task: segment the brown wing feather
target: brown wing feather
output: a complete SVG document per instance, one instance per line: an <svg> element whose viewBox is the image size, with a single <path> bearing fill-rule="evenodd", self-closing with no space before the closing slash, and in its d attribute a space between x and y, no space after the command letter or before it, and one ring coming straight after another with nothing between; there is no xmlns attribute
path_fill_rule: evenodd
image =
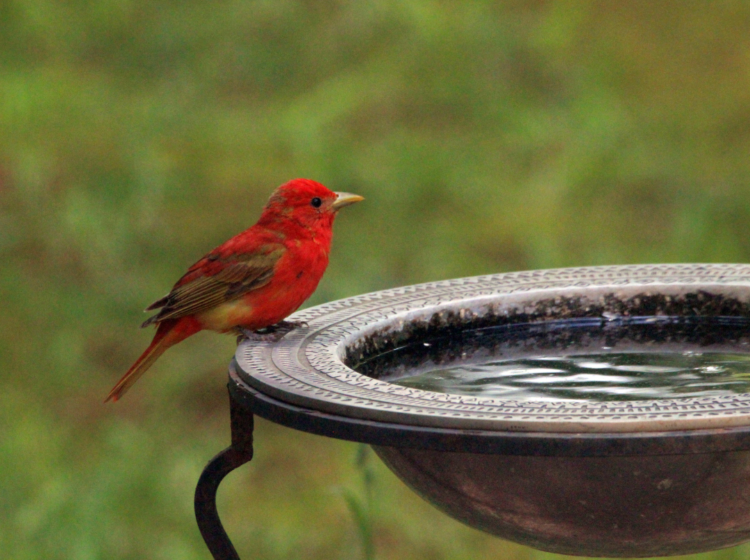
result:
<svg viewBox="0 0 750 560"><path fill-rule="evenodd" d="M266 285L272 278L276 263L283 253L283 247L267 253L234 256L227 259L210 259L216 262L222 261L225 266L213 275L203 275L183 284L178 283L168 295L153 304L150 308L162 307L160 312L143 323L143 327L169 319L174 319L206 311L222 303L236 299L248 292Z"/></svg>
<svg viewBox="0 0 750 560"><path fill-rule="evenodd" d="M149 311L154 310L160 308L164 306L168 303L168 299L170 294L166 295L150 305L145 309L145 311Z"/></svg>

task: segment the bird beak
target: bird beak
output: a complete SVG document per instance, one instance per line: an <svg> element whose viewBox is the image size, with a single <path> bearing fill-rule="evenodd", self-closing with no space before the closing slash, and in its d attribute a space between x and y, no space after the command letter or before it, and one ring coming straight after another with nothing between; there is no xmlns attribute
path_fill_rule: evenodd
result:
<svg viewBox="0 0 750 560"><path fill-rule="evenodd" d="M344 207L364 200L364 197L354 194L343 192L336 192L337 197L332 204L333 211L337 211Z"/></svg>

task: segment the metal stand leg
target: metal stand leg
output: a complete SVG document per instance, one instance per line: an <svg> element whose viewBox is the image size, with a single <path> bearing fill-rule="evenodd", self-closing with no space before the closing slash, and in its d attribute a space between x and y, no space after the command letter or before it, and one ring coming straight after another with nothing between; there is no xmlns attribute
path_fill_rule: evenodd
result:
<svg viewBox="0 0 750 560"><path fill-rule="evenodd" d="M216 494L219 486L225 476L233 470L251 460L253 455L252 439L253 425L253 414L236 403L230 398L232 445L221 452L210 461L201 474L195 492L194 506L197 523L204 540L215 560L241 560L222 525L216 507Z"/></svg>

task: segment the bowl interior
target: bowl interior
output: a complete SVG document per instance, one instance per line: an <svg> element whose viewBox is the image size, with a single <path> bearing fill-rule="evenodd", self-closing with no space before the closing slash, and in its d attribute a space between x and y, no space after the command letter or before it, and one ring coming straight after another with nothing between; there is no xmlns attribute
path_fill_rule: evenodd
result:
<svg viewBox="0 0 750 560"><path fill-rule="evenodd" d="M417 426L475 430L594 433L660 431L722 428L750 425L750 394L620 402L537 402L439 393L391 384L393 364L383 367L398 349L432 341L443 341L406 356L398 367L417 369L427 362L476 359L488 351L487 345L470 345L473 332L520 328L532 331L534 336L515 340L505 351L529 352L533 348L555 347L563 351L601 343L601 335L621 348L640 347L656 340L677 350L688 344L720 351L743 351L749 340L741 327L750 317L750 267L742 265L649 265L558 270L495 275L406 287L334 302L299 312L293 319L307 322L308 327L295 330L277 344L241 344L236 355L239 373L246 383L275 398L317 410L357 418ZM553 325L568 322L586 322L602 326L600 335L574 333L562 337Z"/></svg>

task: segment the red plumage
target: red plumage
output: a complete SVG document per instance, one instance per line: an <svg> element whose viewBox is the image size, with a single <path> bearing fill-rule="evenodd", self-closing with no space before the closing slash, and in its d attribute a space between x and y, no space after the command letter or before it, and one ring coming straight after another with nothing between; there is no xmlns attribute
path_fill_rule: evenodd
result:
<svg viewBox="0 0 750 560"><path fill-rule="evenodd" d="M157 359L167 349L201 330L228 332L253 331L279 323L302 305L314 291L327 267L335 215L340 208L362 200L361 196L333 192L317 182L306 179L295 179L281 186L272 194L257 223L210 252L188 269L167 295L150 306L147 310L160 309L158 313L146 321L143 326L157 324L157 331L150 345L110 392L105 401L117 401Z"/></svg>

